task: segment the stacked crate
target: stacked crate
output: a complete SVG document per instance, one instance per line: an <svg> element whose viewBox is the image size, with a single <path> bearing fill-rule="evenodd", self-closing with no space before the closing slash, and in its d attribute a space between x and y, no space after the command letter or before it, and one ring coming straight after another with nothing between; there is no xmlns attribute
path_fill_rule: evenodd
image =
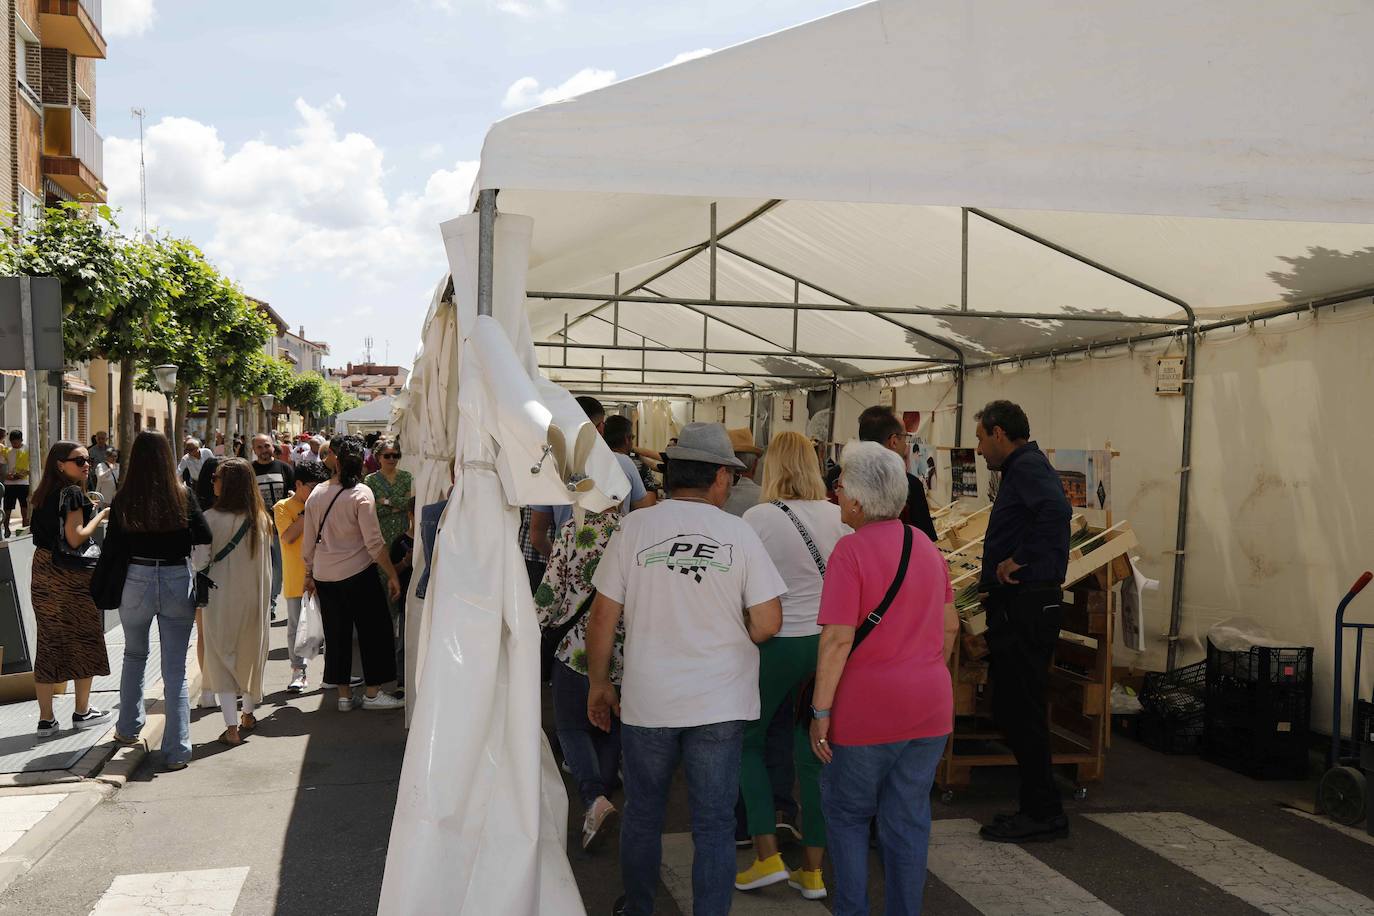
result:
<svg viewBox="0 0 1374 916"><path fill-rule="evenodd" d="M1247 651L1226 652L1209 643L1206 664L1206 708L1202 752L1208 760L1260 779L1297 779L1306 776L1311 738L1309 729L1312 688L1313 649L1309 647L1282 647L1254 646Z"/></svg>

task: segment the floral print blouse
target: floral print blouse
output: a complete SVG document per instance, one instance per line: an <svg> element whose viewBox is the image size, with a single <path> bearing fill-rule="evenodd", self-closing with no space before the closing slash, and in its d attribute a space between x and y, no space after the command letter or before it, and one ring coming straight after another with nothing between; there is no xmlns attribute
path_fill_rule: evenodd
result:
<svg viewBox="0 0 1374 916"><path fill-rule="evenodd" d="M598 515L587 514L579 528L575 516L564 525L555 540L544 578L534 597L540 626L544 629L555 628L570 619L593 590L592 580L607 544L620 525L621 515L614 509ZM589 612L568 633L556 649L555 657L573 670L584 675L588 673L586 653L586 634ZM625 632L623 617L616 629L610 666L610 678L615 685L621 683Z"/></svg>

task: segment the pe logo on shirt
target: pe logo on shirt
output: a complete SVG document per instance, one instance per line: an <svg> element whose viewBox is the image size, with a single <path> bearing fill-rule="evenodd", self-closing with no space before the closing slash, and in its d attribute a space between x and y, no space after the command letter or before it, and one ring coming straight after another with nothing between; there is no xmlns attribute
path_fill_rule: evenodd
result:
<svg viewBox="0 0 1374 916"><path fill-rule="evenodd" d="M703 573L711 569L727 572L733 567L733 546L721 543L705 535L677 535L643 550L637 556L637 565L647 568L661 565L668 569L693 578L699 584L703 579Z"/></svg>

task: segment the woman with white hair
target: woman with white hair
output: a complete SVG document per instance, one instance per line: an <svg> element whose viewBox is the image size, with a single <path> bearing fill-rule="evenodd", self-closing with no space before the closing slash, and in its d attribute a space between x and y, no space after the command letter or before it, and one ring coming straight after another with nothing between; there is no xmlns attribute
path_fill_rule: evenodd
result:
<svg viewBox="0 0 1374 916"><path fill-rule="evenodd" d="M842 520L855 531L838 542L827 564L818 620L822 627L812 707L811 748L824 765L819 783L834 874L835 915L867 914L869 822L876 817L885 877L887 913L905 916L921 912L930 828L930 792L936 768L953 727L953 693L948 665L958 628L946 562L932 543L898 520L908 497L908 482L901 458L877 443L855 442L845 447L837 490Z"/></svg>

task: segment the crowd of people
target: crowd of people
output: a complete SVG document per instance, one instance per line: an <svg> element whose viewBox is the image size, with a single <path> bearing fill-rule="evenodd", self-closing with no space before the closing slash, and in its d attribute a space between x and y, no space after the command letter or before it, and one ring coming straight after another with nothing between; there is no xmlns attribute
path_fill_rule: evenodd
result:
<svg viewBox="0 0 1374 916"><path fill-rule="evenodd" d="M190 708L185 662L193 636L203 680L200 705L220 708L226 725L218 741L237 746L258 726L257 712L264 701L270 630L279 599L285 597L291 695L308 691L307 658L297 652L300 622L308 604L323 631L324 683L338 711L403 709L403 596L413 549L414 497L410 474L399 470L400 444L382 435L303 436L294 444L267 432L207 449L195 437L183 440L179 458L165 434L151 430L137 434L124 460L103 431L87 446L65 440L50 447L32 496L20 501L33 538L32 601L37 627L34 676L39 707L38 739L51 738L64 729L54 712L54 695L65 682L74 683L73 730L109 723L111 712L90 705L91 679L110 673L103 612L117 610L125 641L115 741L135 744L145 724L144 674L156 621L167 717L161 748L163 767L180 771L191 761ZM9 493L19 491L10 476L29 481L22 435L16 431L1 454Z"/></svg>
<svg viewBox="0 0 1374 916"><path fill-rule="evenodd" d="M797 432L782 432L760 450L749 431L690 423L661 455L634 447L632 426L589 397L581 404L636 485L645 467L656 471L617 508L578 519L565 507L533 507L522 516L520 537L545 643L546 677L552 688L554 735L583 807L582 848L592 852L619 822L623 893L615 912L638 916L653 912L669 788L680 767L686 783L694 848L693 905L697 914L726 914L735 894L785 882L807 900L833 896L835 914L866 914L870 843L881 853L889 914L920 913L931 819L930 793L954 720L950 662L960 628L946 562L933 543L936 534L922 481L907 472L907 439L901 421L885 406L865 410L838 467L827 473L816 444ZM998 717L1022 769L1021 807L982 829L985 840L1015 842L1058 838L1068 832L1050 770L1044 691L1067 549L1067 504L1017 405L995 401L978 414L979 453L1006 476L994 511L983 590L993 615L993 677L1000 680ZM783 861L779 833L801 842L800 861L793 868ZM737 872L738 846L753 846L753 862ZM828 851L834 887L823 876Z"/></svg>

